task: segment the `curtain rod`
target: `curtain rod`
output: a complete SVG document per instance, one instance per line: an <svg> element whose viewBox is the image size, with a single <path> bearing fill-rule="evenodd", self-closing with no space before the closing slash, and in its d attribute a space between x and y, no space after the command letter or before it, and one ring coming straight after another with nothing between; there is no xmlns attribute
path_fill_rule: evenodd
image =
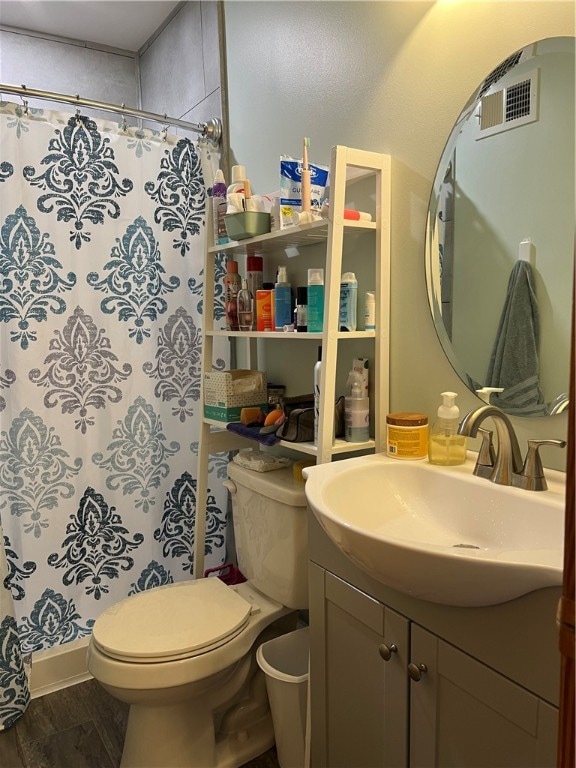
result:
<svg viewBox="0 0 576 768"><path fill-rule="evenodd" d="M216 146L220 145L222 134L222 124L220 118L212 118L204 123L197 124L162 115L127 107L123 105L118 106L111 104L83 98L78 95L74 96L30 88L25 85L18 86L5 84L0 84L0 92L19 95L23 98L28 97L57 101L94 108L154 121L179 127L199 133L210 141Z"/></svg>

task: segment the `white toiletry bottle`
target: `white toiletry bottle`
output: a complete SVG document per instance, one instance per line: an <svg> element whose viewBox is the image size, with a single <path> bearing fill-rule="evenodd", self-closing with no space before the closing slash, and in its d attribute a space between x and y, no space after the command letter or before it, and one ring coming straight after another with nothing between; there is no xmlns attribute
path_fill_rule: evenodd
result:
<svg viewBox="0 0 576 768"><path fill-rule="evenodd" d="M314 404L314 445L318 446L319 410L320 412L320 384L321 370L322 348L320 345L318 348L318 357L314 367L313 376Z"/></svg>
<svg viewBox="0 0 576 768"><path fill-rule="evenodd" d="M278 266L278 275L274 290L275 324L276 331L282 331L284 327L292 324L292 307L291 286L288 280L285 266Z"/></svg>
<svg viewBox="0 0 576 768"><path fill-rule="evenodd" d="M231 170L231 182L227 189L227 213L231 214L234 213L242 212L244 207L246 174L246 168L242 165L234 165Z"/></svg>
<svg viewBox="0 0 576 768"><path fill-rule="evenodd" d="M340 283L339 329L341 331L355 331L357 327L357 292L358 284L354 272L347 272L342 275Z"/></svg>
<svg viewBox="0 0 576 768"><path fill-rule="evenodd" d="M375 291L367 291L365 297L364 329L367 331L371 330L375 330Z"/></svg>
<svg viewBox="0 0 576 768"><path fill-rule="evenodd" d="M242 165L233 165L231 171L231 182L227 189L227 193L244 192L244 183L246 179L246 168Z"/></svg>
<svg viewBox="0 0 576 768"><path fill-rule="evenodd" d="M466 460L466 436L458 434L459 420L459 409L455 402L458 393L450 392L442 392L443 401L437 412L437 418L432 427L429 435L428 456L429 462L436 465L451 466L463 464Z"/></svg>
<svg viewBox="0 0 576 768"><path fill-rule="evenodd" d="M349 379L352 381L349 395L345 397L345 440L349 442L363 442L369 440L369 399L364 392L363 383L360 375L352 371Z"/></svg>

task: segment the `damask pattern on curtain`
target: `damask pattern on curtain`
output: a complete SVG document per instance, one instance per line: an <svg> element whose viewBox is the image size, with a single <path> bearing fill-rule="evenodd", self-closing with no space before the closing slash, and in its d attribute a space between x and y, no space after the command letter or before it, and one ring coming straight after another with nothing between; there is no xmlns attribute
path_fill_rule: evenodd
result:
<svg viewBox="0 0 576 768"><path fill-rule="evenodd" d="M192 576L196 501L203 271L206 193L199 148L185 138L132 129L86 117L0 104L0 513L5 569L2 582L12 599L3 601L0 619L0 730L11 726L25 709L28 695L21 657L88 636L99 613L122 597ZM211 458L205 547L207 568L224 563L227 495L220 481L225 474L225 454ZM228 354L224 339L217 366L225 369Z"/></svg>

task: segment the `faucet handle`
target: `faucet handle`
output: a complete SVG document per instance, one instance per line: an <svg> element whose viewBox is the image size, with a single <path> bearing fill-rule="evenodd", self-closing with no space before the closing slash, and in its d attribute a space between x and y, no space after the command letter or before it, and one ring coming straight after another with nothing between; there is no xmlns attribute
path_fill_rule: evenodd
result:
<svg viewBox="0 0 576 768"><path fill-rule="evenodd" d="M566 441L553 439L528 439L528 449L521 473L518 477L518 484L522 489L539 491L547 489L547 483L545 478L544 471L539 452L539 448L543 445L552 445L563 448L566 446Z"/></svg>
<svg viewBox="0 0 576 768"><path fill-rule="evenodd" d="M495 462L495 451L492 438L494 432L479 427L478 432L482 438L482 442L479 450L478 457L473 473L478 476L485 478L489 478L493 470Z"/></svg>

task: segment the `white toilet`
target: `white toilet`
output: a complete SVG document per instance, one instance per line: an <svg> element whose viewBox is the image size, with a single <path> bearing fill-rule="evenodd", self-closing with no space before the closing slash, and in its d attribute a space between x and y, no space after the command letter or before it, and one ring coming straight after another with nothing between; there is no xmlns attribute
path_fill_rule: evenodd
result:
<svg viewBox="0 0 576 768"><path fill-rule="evenodd" d="M111 695L131 705L121 764L122 768L237 768L274 745L274 737L264 677L255 660L256 650L261 643L296 627L297 610L308 608L308 560L305 486L294 481L291 468L259 473L230 462L226 484L231 490L238 565L248 581L232 587L213 577L159 587L125 599L110 607L96 620L88 651L88 670Z"/></svg>

